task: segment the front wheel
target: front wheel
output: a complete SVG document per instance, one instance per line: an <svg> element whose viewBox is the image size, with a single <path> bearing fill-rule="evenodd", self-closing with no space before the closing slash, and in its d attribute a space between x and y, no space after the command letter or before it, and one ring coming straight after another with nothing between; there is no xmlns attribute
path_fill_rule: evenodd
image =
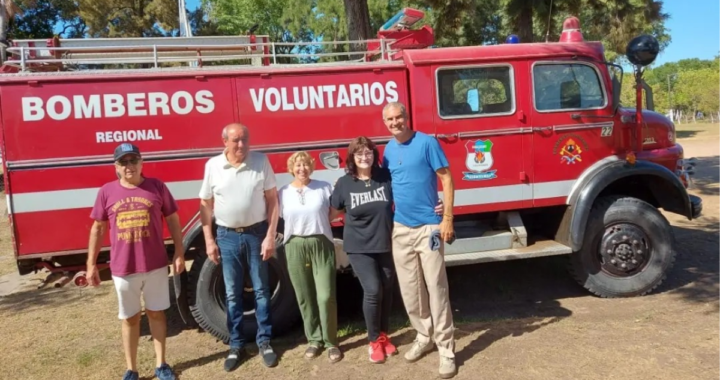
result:
<svg viewBox="0 0 720 380"><path fill-rule="evenodd" d="M589 291L599 296L609 298L639 296L649 293L661 283L674 262L674 239L671 227L667 220L655 207L644 201L636 198L617 196L608 196L597 199L590 212L583 243L581 250L571 255L570 268L574 278Z"/></svg>
<svg viewBox="0 0 720 380"><path fill-rule="evenodd" d="M206 331L227 344L230 337L226 321L226 299L224 282L221 264L217 266L202 253L194 259L189 275L190 286L194 289L189 293L189 308L196 322ZM284 258L284 250L281 245L277 250L275 256L269 260L269 284L271 291L270 309L273 336L278 336L292 328L298 320L300 315L297 303ZM243 334L248 341L254 341L258 327L255 317L255 299L250 277L246 270L245 277L245 289L242 298L244 312L243 321Z"/></svg>

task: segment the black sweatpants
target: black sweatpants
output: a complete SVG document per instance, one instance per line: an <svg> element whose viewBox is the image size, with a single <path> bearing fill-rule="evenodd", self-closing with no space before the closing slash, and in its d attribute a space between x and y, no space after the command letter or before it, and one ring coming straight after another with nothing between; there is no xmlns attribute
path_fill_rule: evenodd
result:
<svg viewBox="0 0 720 380"><path fill-rule="evenodd" d="M395 281L395 270L392 255L389 251L384 253L349 253L348 256L352 267L360 282L364 292L363 303L363 312L368 332L368 340L372 342L378 339L381 332L388 333L390 312L392 306L393 288Z"/></svg>

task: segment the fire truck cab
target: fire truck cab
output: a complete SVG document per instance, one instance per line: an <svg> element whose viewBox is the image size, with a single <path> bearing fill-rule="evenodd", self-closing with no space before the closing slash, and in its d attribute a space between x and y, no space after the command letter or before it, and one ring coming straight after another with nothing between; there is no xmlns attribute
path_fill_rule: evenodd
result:
<svg viewBox="0 0 720 380"><path fill-rule="evenodd" d="M306 149L318 162L312 177L332 183L343 174L348 141L363 134L383 147L391 138L380 113L387 102L398 101L406 105L408 126L438 139L449 161L455 188L455 243L444 246L447 266L566 254L572 276L591 293L603 297L643 296L661 284L675 258L673 231L660 209L692 219L701 214L702 199L688 194L694 161L685 159L682 146L676 142L673 122L652 110L651 92L642 82L642 71L657 55L657 41L645 35L628 44L628 57L635 66L636 82L637 103L628 108L620 104L621 68L605 61L602 43L584 41L577 18L567 19L559 43L517 43L516 37L495 46L434 48L431 28L408 29L423 14L407 8L383 28L356 61L286 64L266 36L161 39L51 40L15 41L7 51L0 87L4 181L18 270L22 275L42 269L69 275L82 287L91 209L99 186L115 179L111 152L119 142L134 142L144 153L144 174L164 180L179 203L190 270L173 278L177 306L185 322L199 325L219 339L227 340L222 269L206 259L198 212L198 193L206 159L222 152L221 129L231 121L248 125L252 148L268 153L280 186L293 180L285 165L289 154ZM289 279L279 234L277 253L271 261L273 327L278 334L296 324L300 316ZM334 222L339 273L352 270L342 247L342 220ZM252 286L246 286L247 336L254 337ZM143 64L135 69L90 69L111 63ZM207 63L245 59L251 65L212 65ZM100 264L111 260L107 240ZM190 66L162 67L167 63L190 62ZM642 108L643 88L648 103Z"/></svg>

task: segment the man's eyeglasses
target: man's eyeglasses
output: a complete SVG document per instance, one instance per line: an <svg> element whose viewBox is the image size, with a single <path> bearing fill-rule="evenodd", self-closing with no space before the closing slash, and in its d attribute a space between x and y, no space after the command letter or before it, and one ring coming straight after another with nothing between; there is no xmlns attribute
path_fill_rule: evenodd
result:
<svg viewBox="0 0 720 380"><path fill-rule="evenodd" d="M117 162L120 166L137 165L139 161L139 159L137 158L131 158L133 159L123 160L118 160Z"/></svg>

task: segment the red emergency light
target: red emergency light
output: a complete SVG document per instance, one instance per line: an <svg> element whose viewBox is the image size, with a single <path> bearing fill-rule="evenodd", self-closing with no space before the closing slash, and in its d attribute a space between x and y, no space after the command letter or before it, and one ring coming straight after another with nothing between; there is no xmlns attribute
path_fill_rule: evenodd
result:
<svg viewBox="0 0 720 380"><path fill-rule="evenodd" d="M563 24L563 30L559 42L583 42L584 40L580 27L580 22L578 18L573 16L566 19Z"/></svg>

